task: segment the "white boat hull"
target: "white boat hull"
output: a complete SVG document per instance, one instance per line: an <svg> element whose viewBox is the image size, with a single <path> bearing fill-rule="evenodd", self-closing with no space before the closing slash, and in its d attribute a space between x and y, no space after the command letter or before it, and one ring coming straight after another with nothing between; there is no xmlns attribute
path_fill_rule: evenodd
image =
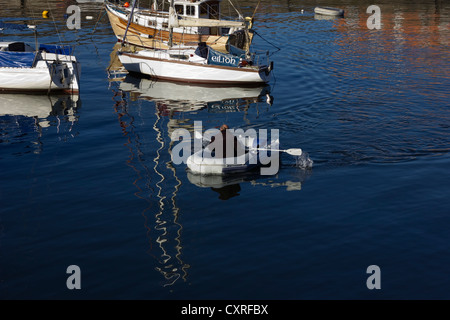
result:
<svg viewBox="0 0 450 320"><path fill-rule="evenodd" d="M314 10L315 13L318 14L330 16L343 16L344 14L344 10L339 8L327 7L316 7Z"/></svg>
<svg viewBox="0 0 450 320"><path fill-rule="evenodd" d="M200 151L188 157L187 161L187 165L190 170L195 173L205 175L218 175L233 174L247 172L257 167L258 163L253 164L250 160L256 161L257 153L256 151L251 151L245 154L240 157L232 158L215 158L205 157L203 151Z"/></svg>
<svg viewBox="0 0 450 320"><path fill-rule="evenodd" d="M122 52L118 52L120 61L129 72L134 72L144 74L156 79L203 84L229 84L234 85L266 83L270 80L270 70L267 66L262 68L254 67L231 67L215 65L210 65L206 63L166 59L164 52L152 51L152 53L147 55Z"/></svg>
<svg viewBox="0 0 450 320"><path fill-rule="evenodd" d="M38 59L34 66L30 68L0 67L0 92L55 93L66 93L75 94L79 93L80 65L73 56L69 56L43 52L38 55Z"/></svg>

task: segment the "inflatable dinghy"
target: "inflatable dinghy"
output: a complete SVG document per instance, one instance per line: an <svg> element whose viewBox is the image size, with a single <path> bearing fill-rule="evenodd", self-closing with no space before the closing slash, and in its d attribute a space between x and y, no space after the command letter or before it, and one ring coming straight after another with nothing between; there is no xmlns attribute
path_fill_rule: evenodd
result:
<svg viewBox="0 0 450 320"><path fill-rule="evenodd" d="M208 151L205 148L193 154L187 158L187 166L194 174L213 175L224 175L248 172L260 167L264 164L269 162L272 157L278 156L279 150L261 152L261 148L266 150L271 147L267 142L248 137L237 136L238 141L244 146L246 152L241 155L234 157L220 158L215 156L214 152ZM271 142L273 144L278 141L278 140Z"/></svg>

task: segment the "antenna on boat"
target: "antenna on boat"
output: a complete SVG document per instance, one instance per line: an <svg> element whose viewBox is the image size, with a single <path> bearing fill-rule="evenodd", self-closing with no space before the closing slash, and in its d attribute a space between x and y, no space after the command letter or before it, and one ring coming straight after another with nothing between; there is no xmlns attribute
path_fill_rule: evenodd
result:
<svg viewBox="0 0 450 320"><path fill-rule="evenodd" d="M132 6L131 12L129 16L129 17L125 31L122 41L121 47L123 47L123 46L125 42L128 30L132 19L135 7L137 0L134 0Z"/></svg>

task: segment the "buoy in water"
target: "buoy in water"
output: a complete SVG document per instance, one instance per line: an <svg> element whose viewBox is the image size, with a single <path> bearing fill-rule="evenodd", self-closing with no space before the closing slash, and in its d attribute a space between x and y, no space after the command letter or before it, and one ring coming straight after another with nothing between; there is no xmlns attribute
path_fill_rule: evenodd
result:
<svg viewBox="0 0 450 320"><path fill-rule="evenodd" d="M48 16L49 11L45 10L42 12L42 16L45 20L46 18L47 20Z"/></svg>

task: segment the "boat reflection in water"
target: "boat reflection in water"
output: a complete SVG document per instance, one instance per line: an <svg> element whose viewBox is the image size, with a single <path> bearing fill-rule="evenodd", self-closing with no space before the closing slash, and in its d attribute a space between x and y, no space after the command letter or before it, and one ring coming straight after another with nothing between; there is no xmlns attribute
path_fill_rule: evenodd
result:
<svg viewBox="0 0 450 320"><path fill-rule="evenodd" d="M38 153L42 150L42 145L41 138L46 130L55 127L58 135L60 139L73 138L76 134L73 128L78 119L77 111L81 106L81 101L78 95L67 95L57 96L17 94L0 94L0 143L14 142L27 141L31 139L23 139L24 132L28 135L33 134L37 137L32 143L33 147L33 152Z"/></svg>
<svg viewBox="0 0 450 320"><path fill-rule="evenodd" d="M176 111L191 111L206 108L212 104L223 102L233 101L241 104L246 102L246 104L257 101L263 96L271 102L273 98L269 95L269 86L245 87L228 87L206 86L181 84L173 82L168 82L158 81L148 78L144 78L127 74L120 84L120 90L130 92L140 99L145 99L157 102L163 102L170 106L171 110Z"/></svg>
<svg viewBox="0 0 450 320"><path fill-rule="evenodd" d="M285 187L286 191L297 191L301 190L302 182L308 176L306 175L298 181L293 181L289 180L285 181L279 181L277 176L261 176L258 171L239 174L227 175L206 175L196 174L187 169L187 176L190 183L202 188L209 188L219 194L218 198L222 200L227 200L236 196L238 196L241 189L240 184L245 183L249 183L254 186L259 185L273 188L276 187ZM306 170L305 173L310 173L310 170Z"/></svg>
<svg viewBox="0 0 450 320"><path fill-rule="evenodd" d="M175 166L172 161L172 149L175 144L171 139L172 132L181 127L193 132L195 119L201 120L201 116L213 112L225 112L246 110L260 103L266 105L268 89L264 87L254 88L216 88L185 85L167 82L158 82L144 78L127 75L123 77L114 77L111 82L115 110L122 133L127 142L125 144L130 153L127 165L132 168L136 175L134 183L137 189L136 196L147 204L142 213L144 219L150 246L149 252L157 261L156 269L163 277L163 286L172 286L180 279L187 281L189 265L183 257L182 234L183 227L179 221L180 211L177 202L177 195L186 177L186 166Z"/></svg>
<svg viewBox="0 0 450 320"><path fill-rule="evenodd" d="M129 151L127 165L133 169L135 176L133 183L137 190L134 195L147 204L142 213L149 243L149 254L155 257L157 264L155 268L163 277L163 286L172 286L179 280L187 281L190 266L183 255L182 234L183 227L180 221L180 209L177 199L178 194L183 186L189 188L190 184L203 188L209 188L218 194L219 199L228 200L238 195L241 190L241 184L246 183L259 187L282 187L288 191L301 189L302 179L295 177L289 181L282 181L283 178L276 176L261 176L258 171L232 176L200 176L192 173L183 165L175 165L172 161L172 149L178 143L171 140L173 130L183 128L193 132L195 120L200 120L212 112L226 112L225 117L232 111L238 112L262 105L267 105L268 88L214 88L198 87L165 82L157 82L128 75L112 82L111 88L115 105L115 110L123 136L126 140L125 146ZM225 114L218 114L218 119Z"/></svg>

